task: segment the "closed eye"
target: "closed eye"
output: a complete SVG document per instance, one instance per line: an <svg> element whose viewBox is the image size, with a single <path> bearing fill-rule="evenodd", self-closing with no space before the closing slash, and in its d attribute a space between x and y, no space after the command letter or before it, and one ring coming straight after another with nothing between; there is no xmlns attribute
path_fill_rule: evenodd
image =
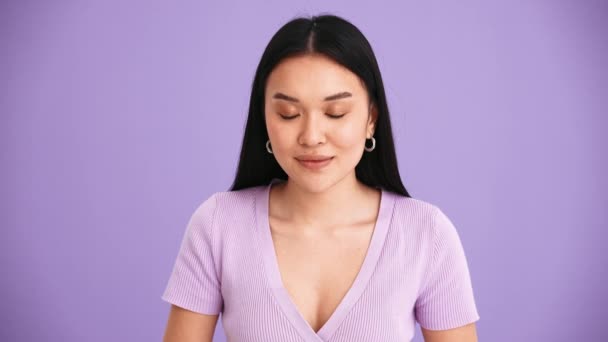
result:
<svg viewBox="0 0 608 342"><path fill-rule="evenodd" d="M291 120L297 117L299 114L298 115L290 116L286 116L282 114L278 114L285 120Z"/></svg>
<svg viewBox="0 0 608 342"><path fill-rule="evenodd" d="M291 116L287 116L283 114L278 114L285 120L292 120L299 116L299 114L298 114ZM341 118L347 114L345 113L341 114L335 115L329 114L325 114L332 119L337 119Z"/></svg>

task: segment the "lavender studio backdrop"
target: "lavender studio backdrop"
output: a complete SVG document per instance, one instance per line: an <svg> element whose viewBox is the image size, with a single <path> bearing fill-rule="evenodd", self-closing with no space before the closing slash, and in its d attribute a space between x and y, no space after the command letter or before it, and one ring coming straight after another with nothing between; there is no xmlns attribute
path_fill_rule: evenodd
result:
<svg viewBox="0 0 608 342"><path fill-rule="evenodd" d="M439 205L456 224L466 251L481 320L477 324L480 341L606 341L608 258L604 248L608 235L607 192L608 2L604 1L476 1L376 2L354 3L350 1L261 2L79 1L3 1L0 8L0 73L1 213L0 341L159 341L163 335L169 307L160 297L170 274L186 224L195 207L214 192L227 190L234 176L246 116L251 80L260 55L274 31L295 15L329 12L348 18L364 32L376 52L389 99L400 169L406 186L413 196ZM220 319L214 341L226 341ZM416 341L422 341L418 327Z"/></svg>

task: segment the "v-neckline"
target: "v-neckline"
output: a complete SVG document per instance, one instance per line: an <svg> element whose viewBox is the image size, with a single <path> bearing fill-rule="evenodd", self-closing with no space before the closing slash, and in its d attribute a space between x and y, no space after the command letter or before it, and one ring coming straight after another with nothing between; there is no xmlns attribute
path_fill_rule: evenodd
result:
<svg viewBox="0 0 608 342"><path fill-rule="evenodd" d="M362 294L374 270L380 255L387 233L393 210L394 198L391 193L379 187L381 191L380 205L371 239L362 265L351 286L324 325L316 332L299 311L283 284L280 272L278 261L271 233L269 221L269 200L270 190L273 184L283 181L274 177L269 184L261 187L256 198L256 216L257 232L260 239L263 260L269 285L279 304L287 317L306 341L314 341L319 342L328 341L355 304Z"/></svg>

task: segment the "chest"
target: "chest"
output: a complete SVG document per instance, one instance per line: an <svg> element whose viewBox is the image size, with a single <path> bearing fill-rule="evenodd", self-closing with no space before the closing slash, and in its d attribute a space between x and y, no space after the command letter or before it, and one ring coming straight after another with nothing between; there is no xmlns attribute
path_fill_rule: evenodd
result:
<svg viewBox="0 0 608 342"><path fill-rule="evenodd" d="M332 229L332 233L298 234L298 227L289 227L287 223L270 218L270 223L272 240L282 282L292 301L301 315L316 332L327 322L346 294L351 288L365 260L372 237L374 228L374 221L337 229Z"/></svg>

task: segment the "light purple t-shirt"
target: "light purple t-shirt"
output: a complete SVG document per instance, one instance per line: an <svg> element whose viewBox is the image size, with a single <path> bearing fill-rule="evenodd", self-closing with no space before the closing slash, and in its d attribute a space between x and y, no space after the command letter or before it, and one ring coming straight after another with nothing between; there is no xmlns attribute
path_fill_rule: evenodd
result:
<svg viewBox="0 0 608 342"><path fill-rule="evenodd" d="M479 320L466 258L457 230L445 214L436 206L424 201L407 197L382 189L379 213L370 244L362 266L351 287L327 322L316 332L301 315L282 284L268 219L269 187L281 180L273 179L269 184L240 190L214 193L194 211L186 228L176 260L166 288L161 298L165 301L195 312L206 314L219 314L227 341L297 342L410 341L414 335L416 322L426 329L441 330L459 327Z"/></svg>

